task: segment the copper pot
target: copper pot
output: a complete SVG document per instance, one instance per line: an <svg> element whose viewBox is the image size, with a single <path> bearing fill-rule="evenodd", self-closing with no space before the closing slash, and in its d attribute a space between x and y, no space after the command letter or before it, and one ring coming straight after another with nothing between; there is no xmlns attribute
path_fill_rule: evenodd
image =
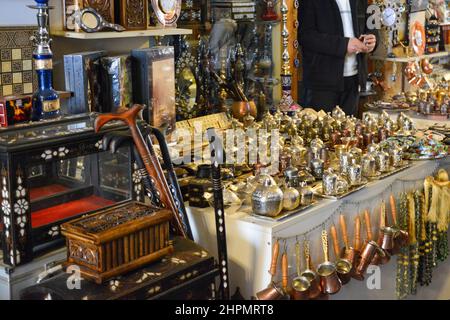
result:
<svg viewBox="0 0 450 320"><path fill-rule="evenodd" d="M301 276L306 278L308 279L310 283L309 294L309 299L316 299L320 297L322 293L322 287L321 289L320 279L316 272L312 269L311 262L309 247L309 242L305 240L304 247L304 253L306 265L306 270L304 270L301 274Z"/></svg>
<svg viewBox="0 0 450 320"><path fill-rule="evenodd" d="M354 225L355 223L354 230L354 237L353 246L354 250L353 254L355 257L353 261L354 261L354 267L352 277L357 280L361 280L360 281L364 279L364 275L360 273L357 272L357 269L361 260L361 223L359 215L355 217ZM348 253L348 256L350 256L350 253Z"/></svg>
<svg viewBox="0 0 450 320"><path fill-rule="evenodd" d="M280 300L285 299L285 295L284 291L273 282L271 282L271 283L267 288L262 290L257 293L256 294L256 299L259 300Z"/></svg>
<svg viewBox="0 0 450 320"><path fill-rule="evenodd" d="M341 258L346 260L350 262L352 266L350 274L353 278L353 275L359 261L359 251L349 245L348 234L347 227L344 215L341 214L339 218L340 225L341 229L341 233L344 244L344 248L342 248L340 256L341 256ZM356 232L356 227L355 230Z"/></svg>
<svg viewBox="0 0 450 320"><path fill-rule="evenodd" d="M375 256L377 252L381 251L381 249L376 242L375 242L371 240L366 242L361 252L361 259L356 269L355 274L359 278L364 278L364 275L368 267Z"/></svg>
<svg viewBox="0 0 450 320"><path fill-rule="evenodd" d="M324 262L319 265L317 271L320 277L320 281L323 293L332 294L338 293L342 286L342 283L338 276L336 266L335 264L329 261L328 252L328 240L327 231L323 229L322 234L322 242L324 257Z"/></svg>
<svg viewBox="0 0 450 320"><path fill-rule="evenodd" d="M298 276L292 280L292 285L291 298L294 300L309 300L309 296L310 286L311 286L310 281L306 277Z"/></svg>
<svg viewBox="0 0 450 320"><path fill-rule="evenodd" d="M333 242L333 246L336 260L335 263L337 273L340 280L343 285L349 282L351 278L352 267L352 263L348 260L344 259L340 257L340 251L338 238L336 228L334 225L331 228L331 234Z"/></svg>
<svg viewBox="0 0 450 320"><path fill-rule="evenodd" d="M239 121L243 121L244 117L249 114L254 117L258 116L257 115L257 107L254 101L244 102L246 101L234 101L232 105L232 111L233 117L239 120Z"/></svg>
<svg viewBox="0 0 450 320"><path fill-rule="evenodd" d="M391 227L383 227L380 234L381 238L381 248L386 251L391 252L394 248L395 244L394 243L394 237L396 233L395 229Z"/></svg>
<svg viewBox="0 0 450 320"><path fill-rule="evenodd" d="M291 298L294 300L308 300L310 295L310 291L311 285L309 279L301 275L300 268L300 245L297 241L295 248L296 258L296 262L297 276L292 281L292 285Z"/></svg>

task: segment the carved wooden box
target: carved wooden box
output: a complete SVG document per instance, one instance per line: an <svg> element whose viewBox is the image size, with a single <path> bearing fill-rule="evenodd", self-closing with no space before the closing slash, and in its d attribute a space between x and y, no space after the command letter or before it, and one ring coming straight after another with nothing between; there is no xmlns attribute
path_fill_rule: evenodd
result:
<svg viewBox="0 0 450 320"><path fill-rule="evenodd" d="M148 0L120 0L120 24L128 30L139 30L146 29L148 24Z"/></svg>
<svg viewBox="0 0 450 320"><path fill-rule="evenodd" d="M116 276L121 275L151 262L155 261L172 252L173 248L169 241L169 222L172 216L170 211L157 208L133 201L119 206L101 211L97 213L76 219L61 226L62 234L66 236L67 240L68 260L66 265L78 265L83 276L98 283L102 282Z"/></svg>
<svg viewBox="0 0 450 320"><path fill-rule="evenodd" d="M0 207L0 233L3 255L0 260L13 267L29 263L32 259L66 244L60 232L60 225L73 219L133 200L143 200L145 190L142 186L142 177L139 173L130 141L125 143L113 155L108 149L107 145L103 146L103 137L117 131L126 132L127 127L120 123L113 123L97 134L94 129L95 114L82 114L64 117L58 120L24 123L0 129Z"/></svg>

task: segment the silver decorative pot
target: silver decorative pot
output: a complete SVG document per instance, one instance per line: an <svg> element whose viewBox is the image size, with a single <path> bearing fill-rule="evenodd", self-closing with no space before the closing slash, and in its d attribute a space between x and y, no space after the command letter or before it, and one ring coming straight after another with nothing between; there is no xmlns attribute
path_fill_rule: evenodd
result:
<svg viewBox="0 0 450 320"><path fill-rule="evenodd" d="M390 165L393 167L400 167L403 163L403 150L397 145L393 145L389 150Z"/></svg>
<svg viewBox="0 0 450 320"><path fill-rule="evenodd" d="M289 185L284 188L283 189L283 209L289 211L296 209L300 204L300 195L299 191L295 188L290 186Z"/></svg>
<svg viewBox="0 0 450 320"><path fill-rule="evenodd" d="M379 151L378 151L374 154L376 163L376 170L380 172L386 172L390 171L390 159L389 154L381 150Z"/></svg>
<svg viewBox="0 0 450 320"><path fill-rule="evenodd" d="M354 161L355 159L354 163L359 164L361 164L361 161L363 153L361 149L356 147L353 147L350 151L351 155L352 154Z"/></svg>
<svg viewBox="0 0 450 320"><path fill-rule="evenodd" d="M347 192L349 188L349 184L347 180L342 176L338 175L336 187L336 194L338 195L343 194Z"/></svg>
<svg viewBox="0 0 450 320"><path fill-rule="evenodd" d="M254 213L260 215L274 217L278 215L282 211L283 207L283 193L281 189L275 184L273 179L269 176L265 175L260 178L261 184L258 185L252 195L252 208Z"/></svg>
<svg viewBox="0 0 450 320"><path fill-rule="evenodd" d="M361 165L353 163L348 167L347 172L348 181L351 186L356 186L361 184L362 178L362 170Z"/></svg>
<svg viewBox="0 0 450 320"><path fill-rule="evenodd" d="M349 167L352 162L353 158L353 155L349 152L345 152L341 154L339 159L340 161L340 172L343 173L347 173Z"/></svg>
<svg viewBox="0 0 450 320"><path fill-rule="evenodd" d="M310 205L313 201L313 199L314 197L312 188L308 186L306 182L302 182L301 181L299 190L300 196L300 205L302 206L306 206Z"/></svg>
<svg viewBox="0 0 450 320"><path fill-rule="evenodd" d="M336 195L337 193L337 189L338 177L333 171L329 169L330 170L325 171L323 175L322 182L323 193L326 195Z"/></svg>
<svg viewBox="0 0 450 320"><path fill-rule="evenodd" d="M316 179L321 179L324 173L324 162L322 159L318 158L313 158L315 159L312 159L310 166L312 174Z"/></svg>
<svg viewBox="0 0 450 320"><path fill-rule="evenodd" d="M363 156L361 161L362 175L365 177L374 177L376 174L376 161L374 157L370 154L367 154Z"/></svg>

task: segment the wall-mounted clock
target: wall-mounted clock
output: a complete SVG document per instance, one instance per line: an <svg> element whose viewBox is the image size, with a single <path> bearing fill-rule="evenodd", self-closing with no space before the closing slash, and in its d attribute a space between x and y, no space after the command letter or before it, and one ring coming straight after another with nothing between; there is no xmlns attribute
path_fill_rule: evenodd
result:
<svg viewBox="0 0 450 320"><path fill-rule="evenodd" d="M159 23L165 26L174 26L179 18L181 10L181 4L182 0L151 0L151 5Z"/></svg>
<svg viewBox="0 0 450 320"><path fill-rule="evenodd" d="M381 19L382 25L386 27L389 31L393 31L398 29L400 22L402 13L404 12L404 6L396 2L389 2L386 4L384 4L383 9L381 13Z"/></svg>

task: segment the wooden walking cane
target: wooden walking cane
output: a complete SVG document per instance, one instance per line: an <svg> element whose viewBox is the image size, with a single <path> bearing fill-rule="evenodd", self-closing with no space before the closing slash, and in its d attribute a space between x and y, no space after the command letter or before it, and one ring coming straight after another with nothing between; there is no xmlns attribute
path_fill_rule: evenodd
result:
<svg viewBox="0 0 450 320"><path fill-rule="evenodd" d="M158 159L152 148L152 153L148 148L142 135L136 124L136 119L139 112L143 109L143 105L134 105L131 109L119 114L102 114L97 117L94 125L96 133L107 123L111 121L121 121L128 125L136 148L140 156L149 175L153 178L156 189L159 191L159 195L163 206L171 210L175 218L178 230L183 237L187 237L183 224L179 216L177 207L171 195L171 192L163 171Z"/></svg>

